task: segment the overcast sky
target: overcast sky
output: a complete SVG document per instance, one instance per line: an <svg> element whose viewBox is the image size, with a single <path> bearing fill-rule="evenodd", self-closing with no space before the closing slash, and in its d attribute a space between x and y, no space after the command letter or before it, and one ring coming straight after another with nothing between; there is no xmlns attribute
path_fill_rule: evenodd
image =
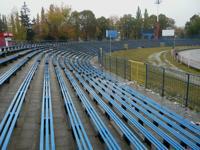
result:
<svg viewBox="0 0 200 150"><path fill-rule="evenodd" d="M72 10L76 10L80 11L82 10L89 9L93 11L97 17L103 16L108 17L115 15L121 16L124 14L131 14L135 16L138 5L141 9L143 14L146 7L150 15L151 14L156 14L157 10L157 8L155 4L155 0L1 0L0 11L1 14L10 14L13 9L21 10L20 9L24 1L26 2L29 7L31 11L32 16L36 16L37 13L40 12L42 6L47 9L50 4L55 4L59 6L62 4L66 5L71 6ZM199 14L200 16L200 0L162 0L162 2L159 7L160 13L162 13L174 19L175 19L177 27L178 26L184 26L187 20L188 21L189 20L191 16L195 14Z"/></svg>

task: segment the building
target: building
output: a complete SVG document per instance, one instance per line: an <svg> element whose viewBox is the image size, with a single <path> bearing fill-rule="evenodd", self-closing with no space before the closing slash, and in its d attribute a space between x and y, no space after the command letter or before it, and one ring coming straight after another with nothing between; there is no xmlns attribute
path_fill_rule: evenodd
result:
<svg viewBox="0 0 200 150"><path fill-rule="evenodd" d="M13 34L9 32L0 32L0 47L9 46L13 45L13 39L12 41L13 35Z"/></svg>

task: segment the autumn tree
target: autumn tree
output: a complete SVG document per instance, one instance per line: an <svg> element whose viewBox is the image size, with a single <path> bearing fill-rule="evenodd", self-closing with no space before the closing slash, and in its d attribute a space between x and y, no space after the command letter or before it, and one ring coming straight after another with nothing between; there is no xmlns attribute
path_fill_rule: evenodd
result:
<svg viewBox="0 0 200 150"><path fill-rule="evenodd" d="M20 14L19 18L20 16L20 20L22 25L25 29L26 35L26 40L31 41L33 40L34 34L34 30L33 32L30 16L30 10L25 2L24 3L21 8Z"/></svg>
<svg viewBox="0 0 200 150"><path fill-rule="evenodd" d="M147 9L145 9L143 23L143 29L145 30L152 29L152 27L150 21L149 15Z"/></svg>
<svg viewBox="0 0 200 150"><path fill-rule="evenodd" d="M79 12L75 11L74 10L71 14L69 21L70 26L69 30L70 29L69 33L68 33L70 37L74 40L79 40L80 34L80 23Z"/></svg>
<svg viewBox="0 0 200 150"><path fill-rule="evenodd" d="M7 20L5 15L1 15L0 13L0 32L4 32L8 30L8 25Z"/></svg>
<svg viewBox="0 0 200 150"><path fill-rule="evenodd" d="M93 12L89 10L84 10L80 12L76 11L72 11L70 7L62 5L63 6L59 6L51 4L46 11L42 6L41 12L36 15L32 20L30 17L30 11L25 2L21 9L20 13L16 11L12 13L8 19L0 15L0 31L4 31L7 30L7 26L3 26L7 24L7 20L9 20L9 26L8 30L12 32L17 40L54 40L81 40L79 39L87 40L91 40L96 39L101 40L106 38L105 33L107 29L120 31L121 37L123 39L141 39L141 34L144 30L149 29L153 30L157 22L156 15L149 15L147 9L145 9L143 16L141 10L138 6L137 10L136 15L126 14L121 17L117 16L112 16L108 18L103 17L96 18ZM159 22L162 30L170 27L173 28L175 23L174 20L162 14L159 17ZM188 34L191 31L190 26L194 23L187 23ZM35 32L34 39L33 36Z"/></svg>
<svg viewBox="0 0 200 150"><path fill-rule="evenodd" d="M95 16L92 11L88 10L83 10L85 11L80 12L79 16L80 20L80 30L82 34L81 35L84 40L88 40L93 39L95 38L96 28L96 20Z"/></svg>
<svg viewBox="0 0 200 150"><path fill-rule="evenodd" d="M106 31L109 27L109 22L106 18L102 16L103 17L97 18L96 23L97 21L96 35L99 41L100 40L107 38L106 37Z"/></svg>
<svg viewBox="0 0 200 150"><path fill-rule="evenodd" d="M119 29L121 36L122 39L128 39L132 38L133 32L132 32L133 30L135 19L131 14L126 14L128 15L123 15L125 16L121 17L118 23Z"/></svg>
<svg viewBox="0 0 200 150"><path fill-rule="evenodd" d="M34 18L32 21L32 28L34 31L35 35L35 39L37 42L40 38L41 27L40 24L40 17L38 13L36 19Z"/></svg>
<svg viewBox="0 0 200 150"><path fill-rule="evenodd" d="M134 31L135 31L135 38L137 39L141 38L141 32L143 27L142 26L143 22L141 10L139 6L138 7L136 14L136 19Z"/></svg>

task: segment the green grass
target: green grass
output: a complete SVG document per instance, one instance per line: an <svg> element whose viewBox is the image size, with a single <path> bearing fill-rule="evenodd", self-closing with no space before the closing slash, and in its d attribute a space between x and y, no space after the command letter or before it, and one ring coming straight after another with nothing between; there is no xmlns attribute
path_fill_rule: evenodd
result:
<svg viewBox="0 0 200 150"><path fill-rule="evenodd" d="M125 57L127 58L135 61L146 62L147 58L152 54L158 52L167 50L171 50L171 47L159 47L157 48L139 48L135 49L125 50L114 52L113 51L112 56Z"/></svg>
<svg viewBox="0 0 200 150"><path fill-rule="evenodd" d="M125 57L131 60L143 62L147 62L148 57L152 54L155 53L163 51L167 51L166 53L166 57L168 61L172 63L172 64L178 68L179 68L184 71L187 72L194 74L199 74L200 72L200 71L192 68L188 68L185 64L181 64L176 61L171 55L171 53L172 47L158 47L154 48L140 48L127 50L123 50L115 52L112 53L112 56L123 57ZM200 47L192 46L179 46L175 48L177 49L194 48L198 48ZM164 58L162 54L160 59L164 61Z"/></svg>

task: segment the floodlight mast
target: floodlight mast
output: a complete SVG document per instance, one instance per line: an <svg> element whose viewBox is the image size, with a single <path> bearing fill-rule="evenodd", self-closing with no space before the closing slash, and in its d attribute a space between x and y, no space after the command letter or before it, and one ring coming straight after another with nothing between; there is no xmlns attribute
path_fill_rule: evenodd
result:
<svg viewBox="0 0 200 150"><path fill-rule="evenodd" d="M161 4L162 0L156 0L155 4L157 4L157 22L159 22L159 5Z"/></svg>
<svg viewBox="0 0 200 150"><path fill-rule="evenodd" d="M156 0L155 3L157 6L157 21L155 31L155 39L158 39L159 37L160 26L159 23L159 5L161 4L162 0Z"/></svg>

